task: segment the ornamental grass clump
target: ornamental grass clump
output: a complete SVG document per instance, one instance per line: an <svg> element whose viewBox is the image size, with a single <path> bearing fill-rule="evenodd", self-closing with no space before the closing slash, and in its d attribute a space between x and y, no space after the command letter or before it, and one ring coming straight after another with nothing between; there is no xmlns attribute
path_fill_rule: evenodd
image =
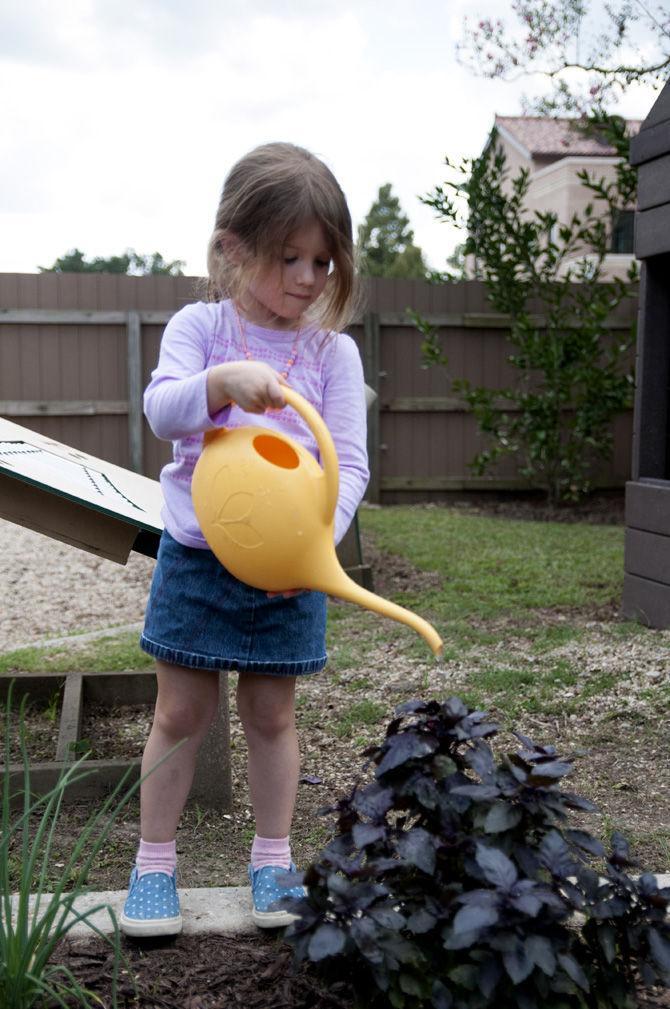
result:
<svg viewBox="0 0 670 1009"><path fill-rule="evenodd" d="M0 1008L5 1009L28 1009L45 1006L69 1009L75 1005L90 1009L101 1004L99 999L81 986L69 970L55 961L58 946L77 922L84 922L96 936L110 943L114 954L111 1005L116 1006L117 971L121 958L118 927L112 910L104 902L81 912L75 911L75 900L86 890L86 879L93 863L108 837L114 821L139 786L139 781L124 792L127 773L110 795L91 815L75 842L62 868L59 881L47 892L57 826L66 789L94 772L85 767L86 755L66 766L52 790L40 797L32 795L29 757L26 750L24 719L26 697L22 700L18 714L22 775L18 795L14 794L10 768L12 728L12 687L10 683L5 713L4 759L0 813ZM107 936L94 924L93 915L107 909L111 919L113 935ZM14 899L11 894L13 880L12 865L18 866L18 882Z"/></svg>
<svg viewBox="0 0 670 1009"><path fill-rule="evenodd" d="M484 1009L493 1005L522 1009L627 1009L636 1005L637 987L670 984L670 927L666 921L670 889L660 889L653 874L628 875L634 864L624 837L614 833L609 852L592 834L571 824L575 813L594 810L592 803L561 787L573 765L551 746L540 746L517 732L520 749L497 760L488 742L499 731L484 712L470 709L456 697L442 703L413 701L399 707L382 743L364 752L374 766L374 778L326 811L337 816L333 837L316 862L305 872L306 897L291 906L300 916L286 932L298 959L312 961L324 978L350 981L358 1007L412 1009Z"/></svg>

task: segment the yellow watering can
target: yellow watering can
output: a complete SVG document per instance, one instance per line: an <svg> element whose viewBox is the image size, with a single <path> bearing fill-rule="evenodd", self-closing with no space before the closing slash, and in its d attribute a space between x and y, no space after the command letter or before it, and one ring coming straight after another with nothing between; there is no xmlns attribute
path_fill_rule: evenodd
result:
<svg viewBox="0 0 670 1009"><path fill-rule="evenodd" d="M410 611L364 589L346 575L339 562L334 545L333 529L339 483L339 465L332 437L320 415L303 397L287 386L281 386L285 401L301 415L315 435L324 469L306 449L286 435L257 426L247 426L235 429L220 428L205 433L203 450L192 475L192 496L195 512L206 541L219 561L238 579L261 590L280 592L298 588L318 590L356 603L414 628L427 642L437 658L444 644L431 624Z"/></svg>

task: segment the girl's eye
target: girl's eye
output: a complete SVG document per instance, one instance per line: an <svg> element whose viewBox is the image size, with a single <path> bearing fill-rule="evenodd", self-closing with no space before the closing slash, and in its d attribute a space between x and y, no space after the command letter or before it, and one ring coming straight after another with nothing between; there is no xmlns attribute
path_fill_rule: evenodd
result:
<svg viewBox="0 0 670 1009"><path fill-rule="evenodd" d="M292 256L288 256L284 257L284 262L288 265L292 264L292 263L296 262L297 258L298 257Z"/></svg>
<svg viewBox="0 0 670 1009"><path fill-rule="evenodd" d="M331 260L330 259L328 260L316 260L316 266L324 269L329 268L331 264Z"/></svg>

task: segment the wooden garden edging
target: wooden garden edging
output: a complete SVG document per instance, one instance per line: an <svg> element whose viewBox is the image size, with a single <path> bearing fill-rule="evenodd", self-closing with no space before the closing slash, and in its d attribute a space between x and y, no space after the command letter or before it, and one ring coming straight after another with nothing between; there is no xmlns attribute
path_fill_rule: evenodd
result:
<svg viewBox="0 0 670 1009"><path fill-rule="evenodd" d="M63 695L58 733L54 743L54 760L30 763L31 792L42 796L55 786L61 773L77 754L74 747L81 739L82 719L85 707L89 703L114 704L153 704L156 696L155 673L149 671L65 673L59 672L20 673L0 678L0 700L6 700L10 681L14 680L14 707L26 693L31 701L47 701L62 685ZM203 808L226 812L231 808L232 794L227 673L220 672L219 677L219 716L215 718L200 751L189 801L196 802ZM128 786L139 778L141 761L137 759L91 759L86 760L85 768L93 773L71 785L65 792L64 802L98 801L109 793L128 772ZM16 764L10 766L10 785L14 807L23 803L23 766Z"/></svg>

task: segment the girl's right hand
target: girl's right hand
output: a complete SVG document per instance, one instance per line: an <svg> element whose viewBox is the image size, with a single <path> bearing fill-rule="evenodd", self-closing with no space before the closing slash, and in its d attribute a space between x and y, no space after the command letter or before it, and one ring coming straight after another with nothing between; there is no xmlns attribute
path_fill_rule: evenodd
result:
<svg viewBox="0 0 670 1009"><path fill-rule="evenodd" d="M207 375L207 391L208 409L212 415L233 401L245 412L261 414L267 409L278 409L286 406L281 390L282 379L279 373L263 362L242 361L225 363L210 368Z"/></svg>

